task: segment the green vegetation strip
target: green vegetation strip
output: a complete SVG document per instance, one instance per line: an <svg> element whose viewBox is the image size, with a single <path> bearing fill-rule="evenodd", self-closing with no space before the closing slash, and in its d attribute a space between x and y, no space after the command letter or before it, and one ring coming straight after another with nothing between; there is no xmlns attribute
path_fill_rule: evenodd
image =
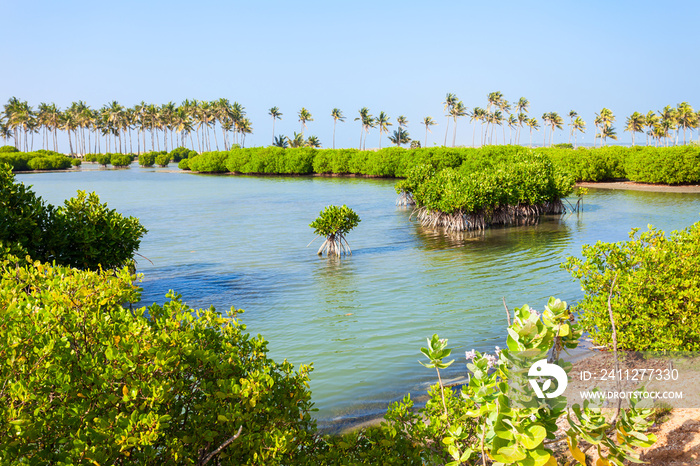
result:
<svg viewBox="0 0 700 466"><path fill-rule="evenodd" d="M406 177L410 169L420 165L430 165L437 171L446 168L459 168L466 161L491 159L499 160L526 152L526 148L519 146L487 146L479 148L451 148L443 147L406 149L394 147L373 151L350 149L279 148L270 146L244 149L235 148L229 151L207 152L188 158L186 163L181 164L180 168L205 173L276 174L300 175L321 174L348 174L395 178ZM680 184L700 182L700 147L693 145L671 147L659 147L639 146L631 147L613 146L598 148L583 148L573 149L565 147L537 148L535 152L548 156L558 170L571 176L576 181L606 181L625 178L638 182L651 183Z"/></svg>

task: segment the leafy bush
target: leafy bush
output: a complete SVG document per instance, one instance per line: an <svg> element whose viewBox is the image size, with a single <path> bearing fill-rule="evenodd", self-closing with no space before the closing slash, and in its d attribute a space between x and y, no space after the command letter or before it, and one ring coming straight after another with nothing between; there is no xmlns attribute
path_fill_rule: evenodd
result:
<svg viewBox="0 0 700 466"><path fill-rule="evenodd" d="M190 170L189 165L189 160L187 159L181 159L179 163L178 164L178 168L182 170Z"/></svg>
<svg viewBox="0 0 700 466"><path fill-rule="evenodd" d="M65 201L64 205L56 209L47 240L52 254L48 259L70 266L94 270L100 267L107 269L118 268L126 265L132 261L134 252L139 248L141 238L147 231L135 217L125 217L113 209L108 209L107 205L100 202L98 195L94 193L87 194L83 191L78 191L78 195Z"/></svg>
<svg viewBox="0 0 700 466"><path fill-rule="evenodd" d="M190 170L205 173L223 173L228 171L226 165L229 152L205 152L203 153L188 159L189 166Z"/></svg>
<svg viewBox="0 0 700 466"><path fill-rule="evenodd" d="M133 161L133 156L129 154L110 154L110 162L112 166L117 167L126 167L130 165Z"/></svg>
<svg viewBox="0 0 700 466"><path fill-rule="evenodd" d="M138 159L139 165L143 167L151 167L154 165L156 157L156 153L154 152L148 152L140 154L139 153Z"/></svg>
<svg viewBox="0 0 700 466"><path fill-rule="evenodd" d="M163 167L167 167L171 160L169 154L163 152L163 153L158 154L155 159L155 162L158 166Z"/></svg>
<svg viewBox="0 0 700 466"><path fill-rule="evenodd" d="M95 159L97 163L101 165L106 167L111 161L111 156L112 154L107 153L105 154L96 154Z"/></svg>
<svg viewBox="0 0 700 466"><path fill-rule="evenodd" d="M10 256L0 264L0 341L0 423L0 462L4 464L201 464L213 458L212 464L297 464L313 430L307 366L295 371L289 362L277 363L267 358L267 343L262 337L250 338L233 308L228 316L213 310L191 310L171 291L165 304L132 310L130 304L140 299L129 271L92 272L38 263L25 264Z"/></svg>
<svg viewBox="0 0 700 466"><path fill-rule="evenodd" d="M351 253L349 246L345 237L346 234L357 226L361 220L356 213L345 205L339 206L330 205L326 207L320 212L319 217L312 222L309 226L314 229L314 234L327 238L318 251L319 255L326 251L330 255L340 255L346 252Z"/></svg>
<svg viewBox="0 0 700 466"><path fill-rule="evenodd" d="M90 153L89 154L85 154L83 157L83 160L87 162L97 162L97 158L98 154Z"/></svg>
<svg viewBox="0 0 700 466"><path fill-rule="evenodd" d="M57 152L45 150L39 150L32 152L6 152L0 154L0 164L10 165L13 171L42 170L57 170L71 168L71 159Z"/></svg>
<svg viewBox="0 0 700 466"><path fill-rule="evenodd" d="M628 178L633 181L645 183L653 183L676 184L695 183L700 181L700 148L691 146L679 146L664 148L642 148L631 151L625 160L624 167Z"/></svg>
<svg viewBox="0 0 700 466"><path fill-rule="evenodd" d="M617 339L619 348L639 351L652 350L700 351L700 283L697 279L697 272L700 268L700 222L684 230L673 233L667 238L663 232L652 228L636 237L637 229L633 229L627 242L611 243L597 242L594 246L584 245L583 250L584 260L570 256L563 266L579 281L586 296L577 305L584 328L598 345L610 345L612 332L608 314L608 302L609 298L617 329Z"/></svg>
<svg viewBox="0 0 700 466"><path fill-rule="evenodd" d="M16 183L10 167L0 165L0 244L10 248L12 252L23 257L28 253L39 258L47 258L49 254L47 246L44 241L46 234L52 227L54 212L53 206L47 204L23 183Z"/></svg>
<svg viewBox="0 0 700 466"><path fill-rule="evenodd" d="M91 269L109 269L121 267L131 262L134 253L139 247L140 239L147 231L135 217L126 217L100 203L97 194L78 191L78 196L65 201L65 205L58 208L46 203L22 183L16 184L12 172L7 168L0 171L0 241L14 252L23 256L27 254L36 260L49 262L55 260L58 264Z"/></svg>
<svg viewBox="0 0 700 466"><path fill-rule="evenodd" d="M82 165L82 161L80 159L76 158L71 158L70 161L72 166L73 166L77 167Z"/></svg>
<svg viewBox="0 0 700 466"><path fill-rule="evenodd" d="M565 302L551 298L541 314L526 305L516 309L513 322L508 328L507 347L494 356L473 351L467 353L468 383L462 386L461 393L443 386L439 371L455 362L443 360L452 354L445 340L435 335L428 339L428 347L420 350L429 360L422 365L436 370L438 383L429 390L430 399L419 413L413 413L413 403L409 397L391 406L385 418L384 430L393 434L392 438L407 439L419 446L423 464L471 465L500 464L555 466L558 462L548 445L559 429L558 421L565 416L568 422L567 439L571 454L582 464L588 464L586 456L578 447L581 439L598 446L599 464L623 466L628 461L639 462L639 456L633 448L650 446L656 439L654 435L645 433L651 425L652 410L637 408L635 400L631 399L629 408L621 411L613 423L606 422L601 408L586 401L582 407L577 404L567 411L566 397L538 398L529 385L528 370L535 361L550 361L567 372L573 365L560 359L561 349L577 347L581 331Z"/></svg>
<svg viewBox="0 0 700 466"><path fill-rule="evenodd" d="M505 152L498 155L477 157L464 161L458 170L450 167L437 170L430 164L417 165L407 171L407 178L397 183L396 190L400 193L410 193L418 208L417 215L422 224L432 227L442 227L456 231L482 229L491 224L498 223L509 224L522 217L530 217L546 213L559 213L564 210L560 200L573 190L573 179L556 170L548 157L533 152L517 152L510 154Z"/></svg>
<svg viewBox="0 0 700 466"><path fill-rule="evenodd" d="M169 154L172 161L177 162L181 160L196 156L197 152L193 150L188 149L184 147L179 147L172 150Z"/></svg>
<svg viewBox="0 0 700 466"><path fill-rule="evenodd" d="M3 145L5 146L0 146L0 153L8 153L21 152L15 146L9 145Z"/></svg>
<svg viewBox="0 0 700 466"><path fill-rule="evenodd" d="M31 158L27 163L28 168L32 170L47 170L64 169L72 167L71 160L67 157L59 155L57 156L39 156Z"/></svg>

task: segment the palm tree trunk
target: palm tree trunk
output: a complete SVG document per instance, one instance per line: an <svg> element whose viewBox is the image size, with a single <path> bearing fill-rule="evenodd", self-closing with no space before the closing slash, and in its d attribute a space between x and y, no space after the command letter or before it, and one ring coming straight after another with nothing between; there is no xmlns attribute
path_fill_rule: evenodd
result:
<svg viewBox="0 0 700 466"><path fill-rule="evenodd" d="M449 115L447 118L447 123L445 136L444 143L443 145L446 146L447 137L448 133L449 125Z"/></svg>
<svg viewBox="0 0 700 466"><path fill-rule="evenodd" d="M338 119L334 118L334 123L333 140L333 149L335 149L335 136L337 120ZM273 142L274 140L274 122L273 124Z"/></svg>
<svg viewBox="0 0 700 466"><path fill-rule="evenodd" d="M428 125L426 125L425 142L424 147L427 147L428 128Z"/></svg>
<svg viewBox="0 0 700 466"><path fill-rule="evenodd" d="M453 141L452 147L455 147L456 139L457 120L455 117L454 121L453 136Z"/></svg>

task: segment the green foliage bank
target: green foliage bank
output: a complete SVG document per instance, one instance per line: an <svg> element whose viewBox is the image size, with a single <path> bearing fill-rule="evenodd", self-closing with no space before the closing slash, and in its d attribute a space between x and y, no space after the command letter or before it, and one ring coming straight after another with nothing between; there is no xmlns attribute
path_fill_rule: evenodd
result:
<svg viewBox="0 0 700 466"><path fill-rule="evenodd" d="M608 300L616 323L618 348L636 351L700 351L700 282L697 275L700 268L700 222L684 230L673 232L667 237L664 232L652 228L638 235L638 228L631 231L629 241L616 243L597 242L594 246L583 246L583 259L570 257L564 267L580 282L585 295L583 300L578 303L582 323L597 345L607 345L612 344L612 331L608 313Z"/></svg>
<svg viewBox="0 0 700 466"><path fill-rule="evenodd" d="M394 147L373 151L364 151L353 149L280 148L271 146L216 152L207 152L189 157L187 165L191 170L206 173L283 174L309 175L314 174L350 174L383 177L406 177L410 169L420 165L431 165L436 171L445 168L459 168L465 161L491 159L495 161L530 152L522 146L486 146L479 148L451 148L443 147L406 149ZM584 148L572 149L564 147L538 148L533 151L548 156L557 170L570 176L576 181L605 181L626 178L636 182L675 184L700 182L700 146L656 147L639 146L633 147L609 146L600 148Z"/></svg>

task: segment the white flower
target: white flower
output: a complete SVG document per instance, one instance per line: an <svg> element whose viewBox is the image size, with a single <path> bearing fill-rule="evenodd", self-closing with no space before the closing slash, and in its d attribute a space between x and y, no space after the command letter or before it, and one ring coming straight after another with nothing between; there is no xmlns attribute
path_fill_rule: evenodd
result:
<svg viewBox="0 0 700 466"><path fill-rule="evenodd" d="M470 351L465 352L465 354L467 361L473 360L476 356L476 351L473 349Z"/></svg>

